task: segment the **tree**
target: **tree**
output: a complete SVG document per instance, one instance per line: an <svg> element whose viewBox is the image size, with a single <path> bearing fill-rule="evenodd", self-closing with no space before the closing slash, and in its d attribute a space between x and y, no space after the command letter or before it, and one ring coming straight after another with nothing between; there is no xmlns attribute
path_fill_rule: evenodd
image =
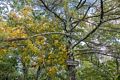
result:
<svg viewBox="0 0 120 80"><path fill-rule="evenodd" d="M119 24L119 3L116 3L116 1L108 0L95 0L93 1L83 0L38 0L34 1L30 0L22 0L18 2L14 0L10 0L12 1L8 2L11 7L12 5L12 10L5 15L4 15L5 11L4 9L1 11L2 17L5 16L1 20L0 33L1 31L0 39L1 41L0 46L2 59L4 59L3 53L5 55L13 54L11 56L16 56L17 64L22 64L15 70L19 73L18 68L22 70L24 80L26 80L29 78L37 80L42 79L54 80L63 79L75 80L79 78L83 80L86 79L90 80L97 79L101 80L106 79L110 80L115 79L119 76L119 58L120 60L119 53L119 35L117 31ZM104 57L107 58L105 62ZM97 73L99 74L90 74L92 73ZM77 68L77 65L81 66ZM114 69L116 71L114 74ZM105 33L107 34L100 34ZM108 70L111 69L111 71Z"/></svg>

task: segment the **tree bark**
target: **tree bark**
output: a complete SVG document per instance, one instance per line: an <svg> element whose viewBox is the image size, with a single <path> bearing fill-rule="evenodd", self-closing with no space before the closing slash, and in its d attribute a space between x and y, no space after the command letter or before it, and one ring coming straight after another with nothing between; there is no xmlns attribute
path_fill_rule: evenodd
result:
<svg viewBox="0 0 120 80"><path fill-rule="evenodd" d="M75 69L74 71L75 67L74 65L68 65L69 76L69 80L76 80L75 73Z"/></svg>

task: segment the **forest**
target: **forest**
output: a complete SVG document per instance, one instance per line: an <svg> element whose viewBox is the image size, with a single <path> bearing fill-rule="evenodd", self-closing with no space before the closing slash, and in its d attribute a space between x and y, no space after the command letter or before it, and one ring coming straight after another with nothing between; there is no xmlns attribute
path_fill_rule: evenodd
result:
<svg viewBox="0 0 120 80"><path fill-rule="evenodd" d="M120 80L120 0L0 0L0 80Z"/></svg>

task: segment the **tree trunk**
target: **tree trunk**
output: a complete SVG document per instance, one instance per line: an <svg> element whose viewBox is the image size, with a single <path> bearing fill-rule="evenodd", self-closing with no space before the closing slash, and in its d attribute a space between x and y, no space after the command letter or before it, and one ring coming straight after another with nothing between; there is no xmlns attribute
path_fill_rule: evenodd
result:
<svg viewBox="0 0 120 80"><path fill-rule="evenodd" d="M70 47L71 45L71 44L70 42L68 48L67 46L68 53L68 57L67 66L68 72L69 80L76 80L75 68L76 66L72 63L70 63L75 61L74 58L73 54Z"/></svg>
<svg viewBox="0 0 120 80"><path fill-rule="evenodd" d="M74 72L75 66L73 65L68 65L69 76L69 80L76 80L75 74L75 70Z"/></svg>

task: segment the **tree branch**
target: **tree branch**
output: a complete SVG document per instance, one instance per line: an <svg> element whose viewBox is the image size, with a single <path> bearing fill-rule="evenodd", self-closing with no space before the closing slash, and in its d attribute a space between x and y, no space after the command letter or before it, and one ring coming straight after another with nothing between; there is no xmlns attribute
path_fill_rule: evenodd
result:
<svg viewBox="0 0 120 80"><path fill-rule="evenodd" d="M86 2L86 0L84 0L82 3L82 0L78 3L78 4L76 8L77 10L81 8ZM80 4L81 4L81 5L80 6Z"/></svg>
<svg viewBox="0 0 120 80"><path fill-rule="evenodd" d="M102 55L109 56L115 58L120 59L120 56L116 56L111 54L107 54L102 52L99 50L94 51L89 49L78 49L74 51L79 51L84 54L94 54L94 53ZM77 56L81 54L76 54L73 56ZM115 52L114 51L114 53L115 53Z"/></svg>
<svg viewBox="0 0 120 80"><path fill-rule="evenodd" d="M71 31L76 28L76 27L79 23L85 19L90 9L97 1L97 0L92 4L90 6L89 4L88 8L85 13L83 17L81 18L83 19L79 19L75 25L74 27L73 25L73 29L72 27ZM73 24L72 22L71 25Z"/></svg>
<svg viewBox="0 0 120 80"><path fill-rule="evenodd" d="M66 20L61 18L58 14L53 11L47 6L43 0L39 0L49 12L53 13L55 16L56 17L62 22L63 22L64 26L64 30L67 31L66 28Z"/></svg>
<svg viewBox="0 0 120 80"><path fill-rule="evenodd" d="M79 44L80 42L85 40L97 30L101 25L103 21L104 12L103 9L103 0L101 0L100 5L101 3L101 8L100 21L96 27L83 38L78 41L78 42L74 44L72 48L73 48Z"/></svg>
<svg viewBox="0 0 120 80"><path fill-rule="evenodd" d="M55 34L65 35L71 38L73 37L69 36L69 34L61 32L47 32L45 33L35 34L35 35L25 38L11 38L2 40L3 42L7 42L18 41L27 40L31 38L37 37L38 36L42 36Z"/></svg>
<svg viewBox="0 0 120 80"><path fill-rule="evenodd" d="M81 4L82 0L80 0L77 6L76 7L77 10Z"/></svg>

